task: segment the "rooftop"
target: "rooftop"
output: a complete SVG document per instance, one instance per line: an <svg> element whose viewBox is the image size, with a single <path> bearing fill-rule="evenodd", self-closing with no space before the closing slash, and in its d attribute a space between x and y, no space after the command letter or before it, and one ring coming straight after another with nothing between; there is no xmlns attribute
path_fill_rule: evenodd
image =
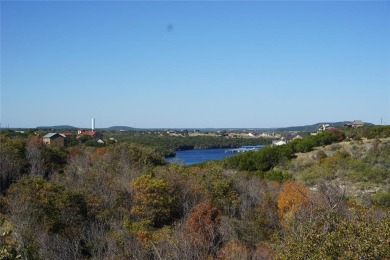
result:
<svg viewBox="0 0 390 260"><path fill-rule="evenodd" d="M50 138L58 134L56 133L49 133L44 136L42 137L45 138Z"/></svg>

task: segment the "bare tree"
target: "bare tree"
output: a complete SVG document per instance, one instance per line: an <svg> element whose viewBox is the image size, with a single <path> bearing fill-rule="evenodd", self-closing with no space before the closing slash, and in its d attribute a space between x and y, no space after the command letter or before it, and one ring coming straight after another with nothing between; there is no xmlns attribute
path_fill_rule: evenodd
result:
<svg viewBox="0 0 390 260"><path fill-rule="evenodd" d="M39 240L40 248L39 253L43 259L64 260L72 260L81 258L80 249L80 240L78 236L74 236L70 238L65 238L61 236L57 235L52 235L44 233L37 238L38 242Z"/></svg>
<svg viewBox="0 0 390 260"><path fill-rule="evenodd" d="M36 143L31 143L27 145L26 152L26 157L29 162L30 165L29 170L29 174L31 175L35 175L44 176L45 174L46 169L44 159L40 150Z"/></svg>

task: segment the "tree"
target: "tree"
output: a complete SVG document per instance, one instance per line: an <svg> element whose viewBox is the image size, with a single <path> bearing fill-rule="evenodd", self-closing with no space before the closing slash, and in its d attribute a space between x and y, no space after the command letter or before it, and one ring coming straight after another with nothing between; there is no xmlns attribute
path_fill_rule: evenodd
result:
<svg viewBox="0 0 390 260"><path fill-rule="evenodd" d="M41 152L41 150L39 146L42 146L39 144L34 143L30 143L27 145L26 152L26 157L29 163L29 174L32 175L45 176L46 171L47 169L45 165L45 161Z"/></svg>
<svg viewBox="0 0 390 260"><path fill-rule="evenodd" d="M3 193L5 190L11 183L19 178L21 173L21 167L19 162L21 162L13 154L8 152L1 144L0 147L0 193Z"/></svg>
<svg viewBox="0 0 390 260"><path fill-rule="evenodd" d="M9 186L13 182L19 179L24 170L26 163L24 158L25 148L25 143L22 139L18 138L11 138L0 136L0 193L3 193Z"/></svg>
<svg viewBox="0 0 390 260"><path fill-rule="evenodd" d="M6 200L10 214L10 218L14 224L16 236L21 249L22 256L29 259L39 258L43 253L39 251L49 245L45 244L52 239L44 239L44 237L54 235L61 237L61 239L70 243L73 247L72 251L79 252L80 244L78 238L81 234L84 223L88 217L86 204L82 195L76 192L67 191L64 187L50 182L40 177L35 176L22 178L17 182L11 185L7 192ZM77 242L72 242L75 238Z"/></svg>
<svg viewBox="0 0 390 260"><path fill-rule="evenodd" d="M290 222L296 212L303 206L309 203L309 199L311 196L309 190L303 184L293 181L284 182L280 191L277 203L278 208L278 212L280 219L284 219L285 225L289 225Z"/></svg>
<svg viewBox="0 0 390 260"><path fill-rule="evenodd" d="M221 237L218 230L220 223L220 218L221 212L210 202L204 202L195 206L192 210L188 216L187 220L184 227L184 234L186 234L187 238L190 242L194 250L198 251L200 257L205 258L211 254L216 254L218 246L221 242Z"/></svg>
<svg viewBox="0 0 390 260"><path fill-rule="evenodd" d="M109 151L112 155L115 160L120 160L124 155L129 162L129 163L139 168L150 167L160 165L164 165L165 161L162 155L152 148L140 146L141 145L124 143L117 146L115 146Z"/></svg>
<svg viewBox="0 0 390 260"><path fill-rule="evenodd" d="M133 206L131 210L131 215L134 216L137 221L144 221L148 225L152 227L160 227L166 224L169 224L172 219L172 213L174 205L174 198L172 195L172 191L167 181L161 178L155 178L150 175L142 175L131 182L131 186L133 202Z"/></svg>

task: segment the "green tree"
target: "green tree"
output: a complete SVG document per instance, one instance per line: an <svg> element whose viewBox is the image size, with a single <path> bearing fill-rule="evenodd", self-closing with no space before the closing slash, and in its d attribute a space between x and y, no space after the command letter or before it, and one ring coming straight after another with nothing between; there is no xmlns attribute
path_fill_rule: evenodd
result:
<svg viewBox="0 0 390 260"><path fill-rule="evenodd" d="M7 201L14 216L21 218L20 221L24 218L28 218L49 232L61 234L65 234L72 231L75 227L79 227L87 217L87 211L86 204L83 197L79 193L66 190L64 187L50 182L40 177L24 177L9 188L7 192Z"/></svg>
<svg viewBox="0 0 390 260"><path fill-rule="evenodd" d="M20 178L23 173L27 167L27 163L24 157L25 151L25 142L22 138L17 138L7 137L3 135L6 134L2 132L2 134L0 137L0 193L3 193L9 186L13 182Z"/></svg>
<svg viewBox="0 0 390 260"><path fill-rule="evenodd" d="M149 147L146 147L136 144L123 143L123 144L118 145L109 150L113 157L114 158L119 160L121 157L125 156L129 160L131 164L139 168L146 167L151 167L159 165L164 165L165 161L162 155L154 149Z"/></svg>
<svg viewBox="0 0 390 260"><path fill-rule="evenodd" d="M143 221L147 226L156 227L160 227L166 224L169 224L172 219L172 215L174 204L174 198L172 195L172 190L167 181L161 178L155 178L150 175L142 175L131 182L131 187L133 199L133 206L131 210L131 213L137 221Z"/></svg>
<svg viewBox="0 0 390 260"><path fill-rule="evenodd" d="M33 176L35 177L23 177L17 182L11 185L7 191L7 195L6 200L10 214L10 218L15 227L15 233L17 234L18 242L21 246L20 250L24 258L31 259L41 258L41 254L40 249L47 248L47 243L51 240L40 240L40 238L54 235L62 240L64 245L66 243L73 246L72 251L79 252L81 240L76 239L81 236L84 225L88 218L87 209L83 196L76 192L68 191L62 186L50 182L41 177Z"/></svg>

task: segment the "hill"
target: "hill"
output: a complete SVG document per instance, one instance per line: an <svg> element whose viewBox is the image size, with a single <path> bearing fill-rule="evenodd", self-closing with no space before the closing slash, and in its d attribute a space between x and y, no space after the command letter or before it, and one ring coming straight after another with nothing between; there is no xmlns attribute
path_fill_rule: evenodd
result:
<svg viewBox="0 0 390 260"><path fill-rule="evenodd" d="M39 126L36 128L41 129L76 129L78 128L73 126L67 125L60 125L56 126Z"/></svg>
<svg viewBox="0 0 390 260"><path fill-rule="evenodd" d="M310 125L298 126L294 126L281 128L277 128L276 130L277 132L296 131L303 131L314 132L318 130L321 125L325 124L329 124L329 125L334 127L343 126L348 121L344 121L340 122L322 122ZM374 125L371 123L366 123L365 121L365 125Z"/></svg>
<svg viewBox="0 0 390 260"><path fill-rule="evenodd" d="M105 130L133 130L136 128L125 126L112 126L108 128L105 128Z"/></svg>
<svg viewBox="0 0 390 260"><path fill-rule="evenodd" d="M260 131L287 132L292 131L304 131L313 132L317 131L319 127L323 124L328 124L335 127L339 126L343 126L347 121L343 121L341 122L322 122L309 125L299 126L294 126L275 128L170 128L173 130L197 130L215 132L224 130L229 131L243 131L245 130ZM58 125L56 126L39 126L36 128L41 129L76 129L81 128L68 125ZM105 128L99 128L102 130L124 130L126 131L139 129L140 130L143 128L135 128L127 126L112 126ZM168 128L144 128L151 130L164 130ZM369 123L365 123L365 125L374 125Z"/></svg>
<svg viewBox="0 0 390 260"><path fill-rule="evenodd" d="M37 129L54 129L58 130L71 129L87 129L88 127L87 128L71 126L69 125L57 125L55 126L38 126ZM98 129L105 130L134 130L134 128L126 126L112 126L110 127L104 128L100 128Z"/></svg>

